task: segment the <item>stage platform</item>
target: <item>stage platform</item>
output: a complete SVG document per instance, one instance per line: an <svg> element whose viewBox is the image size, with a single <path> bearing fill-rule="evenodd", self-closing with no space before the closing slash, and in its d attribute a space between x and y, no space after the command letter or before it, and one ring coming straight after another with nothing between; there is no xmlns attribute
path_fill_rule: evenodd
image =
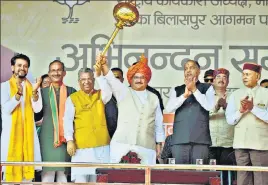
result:
<svg viewBox="0 0 268 185"><path fill-rule="evenodd" d="M221 172L217 171L202 171L180 170L152 170L151 173L151 183L154 184L196 184L215 185L219 185L221 184L221 180L220 176ZM96 173L103 174L108 174L108 183L135 183L140 184L145 183L145 171L141 169L142 170L134 169L112 169L98 168Z"/></svg>

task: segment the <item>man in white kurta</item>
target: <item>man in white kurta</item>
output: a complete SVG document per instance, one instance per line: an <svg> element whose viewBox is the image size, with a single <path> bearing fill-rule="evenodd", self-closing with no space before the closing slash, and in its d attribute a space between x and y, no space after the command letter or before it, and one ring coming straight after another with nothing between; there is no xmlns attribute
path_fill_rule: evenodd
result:
<svg viewBox="0 0 268 185"><path fill-rule="evenodd" d="M11 133L12 125L12 114L17 106L21 106L22 114L23 116L25 104L26 88L26 83L29 83L26 78L27 73L30 65L30 60L26 55L18 54L12 58L11 62L13 74L12 78L17 78L17 86L18 92L11 98L11 93L10 80L5 82L1 83L1 99L2 119L2 123L1 146L1 161L8 161L8 152L10 144ZM31 105L34 112L40 112L42 108L42 100L40 94L40 90L37 94L37 90L40 85L40 79L37 84L32 86L33 92L34 93L31 100ZM33 146L27 146L30 148L34 148L34 162L41 162L40 147L39 142L34 121L33 121L32 125L33 129L33 135L34 141ZM4 173L3 180L6 180L5 173L6 168L4 165L2 170ZM41 170L42 168L38 166L34 166L36 170ZM32 181L30 180L22 179L25 181ZM24 155L24 153L21 154Z"/></svg>
<svg viewBox="0 0 268 185"><path fill-rule="evenodd" d="M128 153L129 151L136 152L141 160L141 164L156 164L156 156L160 157L161 146L165 139L165 135L163 125L163 118L158 99L156 95L146 90L146 87L151 77L151 71L147 63L149 62L147 60L143 55L139 62L129 68L127 75L127 77L130 87L126 86L114 77L113 73L108 68L105 57L101 56L97 56L97 65L101 63L103 70L103 74L108 82L117 101L119 114L117 128L110 144L110 161L113 163L119 163L122 157Z"/></svg>
<svg viewBox="0 0 268 185"><path fill-rule="evenodd" d="M235 150L236 161L238 166L268 166L268 95L268 89L262 87L258 85L258 81L261 75L261 66L254 63L245 63L243 67L243 82L245 87L237 90L231 94L226 111L226 117L228 124L235 125L233 147ZM246 172L238 171L238 185L268 185L268 176L267 172Z"/></svg>
<svg viewBox="0 0 268 185"><path fill-rule="evenodd" d="M96 71L96 79L100 87L98 91L94 90L94 75L92 70L88 68L82 68L79 72L79 83L81 90L69 96L66 102L66 106L64 118L64 136L67 141L67 151L72 157L72 162L81 162L104 163L108 163L109 159L110 147L109 149L110 138L107 127L105 116L104 104L106 104L112 98L112 92L103 76L100 76L101 72L100 66ZM97 180L94 178L95 168L71 167L71 174L72 180L76 183L80 183Z"/></svg>

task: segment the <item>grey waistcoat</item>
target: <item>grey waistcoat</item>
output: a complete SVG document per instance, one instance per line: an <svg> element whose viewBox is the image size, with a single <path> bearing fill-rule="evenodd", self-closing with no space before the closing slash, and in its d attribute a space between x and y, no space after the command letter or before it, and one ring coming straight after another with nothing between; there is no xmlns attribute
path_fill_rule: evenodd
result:
<svg viewBox="0 0 268 185"><path fill-rule="evenodd" d="M179 144L190 144L188 143L206 144L211 145L211 141L209 129L209 112L203 108L195 98L193 94L187 98L181 106L176 110L175 115L173 130L172 145ZM198 90L204 95L210 86L209 84L205 84L198 81L196 84ZM176 95L178 97L184 94L185 89L185 85L175 87Z"/></svg>

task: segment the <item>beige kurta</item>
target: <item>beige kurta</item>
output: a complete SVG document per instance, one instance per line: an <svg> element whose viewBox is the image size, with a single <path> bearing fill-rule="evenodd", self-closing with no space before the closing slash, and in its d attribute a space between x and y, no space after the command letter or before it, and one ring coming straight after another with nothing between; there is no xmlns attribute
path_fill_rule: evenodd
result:
<svg viewBox="0 0 268 185"><path fill-rule="evenodd" d="M233 148L238 149L245 149L264 150L268 150L268 89L258 86L257 86L252 89L246 88L239 89L233 93L230 97L228 105L226 110L226 114L227 122L232 125L235 125L234 139ZM242 114L239 112L240 106L240 100L246 96L253 97L253 101L254 105L253 109L249 112Z"/></svg>
<svg viewBox="0 0 268 185"><path fill-rule="evenodd" d="M233 147L234 130L234 126L227 123L225 115L225 111L222 107L218 110L215 109L215 108L211 111L210 112L210 118L209 122L210 134L212 142L212 147L221 147L228 148ZM220 98L220 97L215 94L215 104L217 104L217 103ZM228 94L227 97L227 104L228 102L228 101L230 94Z"/></svg>
<svg viewBox="0 0 268 185"><path fill-rule="evenodd" d="M155 145L156 142L164 142L165 136L163 125L163 118L161 110L158 99L156 95L146 90L142 91L136 91L129 87L127 87L118 80L114 76L111 71L106 75L107 81L111 88L115 97L116 97L118 104L118 108L119 112L117 129L112 139L110 146L110 154L111 162L117 163L120 161L121 157L131 150L136 152L142 160L141 163L146 164L154 164L156 160L156 156Z"/></svg>

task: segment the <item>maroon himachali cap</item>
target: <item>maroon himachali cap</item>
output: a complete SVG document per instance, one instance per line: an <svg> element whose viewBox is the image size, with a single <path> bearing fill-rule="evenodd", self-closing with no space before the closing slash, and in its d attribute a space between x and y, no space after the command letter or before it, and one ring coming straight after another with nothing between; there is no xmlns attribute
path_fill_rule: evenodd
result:
<svg viewBox="0 0 268 185"><path fill-rule="evenodd" d="M243 67L243 70L249 70L254 71L258 73L261 73L262 67L263 66L253 63L245 63Z"/></svg>
<svg viewBox="0 0 268 185"><path fill-rule="evenodd" d="M213 78L214 78L219 74L225 74L229 79L229 71L227 69L223 68L218 68L220 69L215 69L213 73Z"/></svg>

